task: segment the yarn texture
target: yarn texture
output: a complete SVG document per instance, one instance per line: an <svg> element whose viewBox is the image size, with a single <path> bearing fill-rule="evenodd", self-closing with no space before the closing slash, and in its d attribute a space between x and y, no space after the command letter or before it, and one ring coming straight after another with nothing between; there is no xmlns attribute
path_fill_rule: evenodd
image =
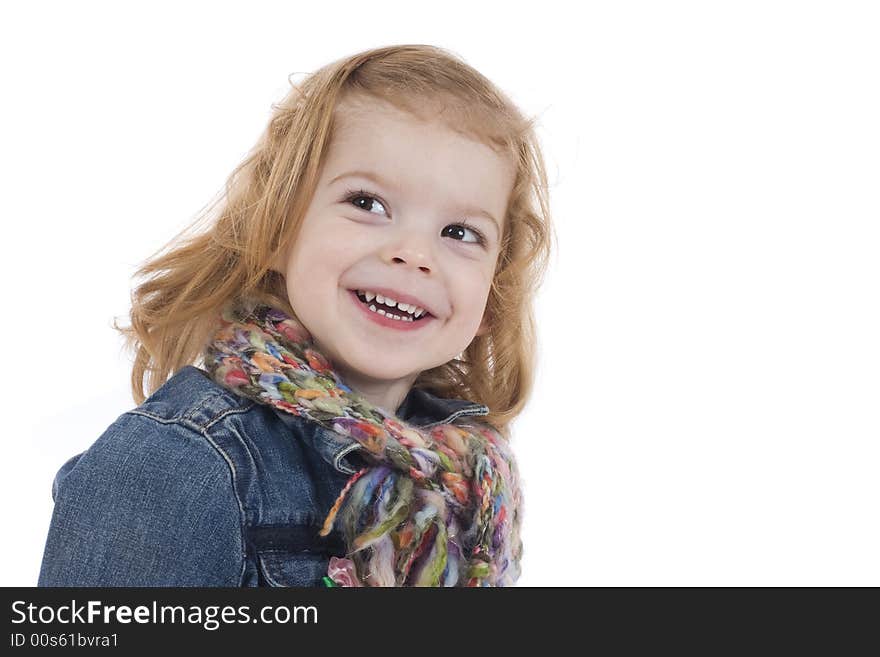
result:
<svg viewBox="0 0 880 657"><path fill-rule="evenodd" d="M329 586L512 586L520 576L522 494L516 462L509 443L490 423L470 417L424 429L404 422L388 410L377 407L345 384L300 322L280 310L259 302L243 307L225 309L220 316L218 329L204 351L205 368L216 382L240 395L313 422L361 444L360 454L369 465L352 475L330 510L319 533L325 537L335 526L343 537L347 554L331 558L325 583Z"/></svg>

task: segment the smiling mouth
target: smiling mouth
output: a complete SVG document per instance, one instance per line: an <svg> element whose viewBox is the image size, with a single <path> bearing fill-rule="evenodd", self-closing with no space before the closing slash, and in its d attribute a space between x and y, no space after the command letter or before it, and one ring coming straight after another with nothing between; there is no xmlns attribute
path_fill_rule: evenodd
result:
<svg viewBox="0 0 880 657"><path fill-rule="evenodd" d="M351 290L361 303L369 307L371 311L406 322L419 322L434 316L426 311L421 315L415 318L414 314L400 309L395 306L390 306L383 303L378 303L375 299L369 303L365 296L357 290ZM380 310L384 312L379 313Z"/></svg>

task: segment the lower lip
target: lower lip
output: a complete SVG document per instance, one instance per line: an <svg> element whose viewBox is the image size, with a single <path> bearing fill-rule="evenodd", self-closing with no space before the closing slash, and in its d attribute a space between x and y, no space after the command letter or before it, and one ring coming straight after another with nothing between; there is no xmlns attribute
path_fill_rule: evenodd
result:
<svg viewBox="0 0 880 657"><path fill-rule="evenodd" d="M424 319L413 321L396 320L385 316L370 310L368 305L360 301L355 291L349 289L348 293L352 300L369 319L378 325L401 331L411 331L420 329L435 319L432 315L426 315Z"/></svg>

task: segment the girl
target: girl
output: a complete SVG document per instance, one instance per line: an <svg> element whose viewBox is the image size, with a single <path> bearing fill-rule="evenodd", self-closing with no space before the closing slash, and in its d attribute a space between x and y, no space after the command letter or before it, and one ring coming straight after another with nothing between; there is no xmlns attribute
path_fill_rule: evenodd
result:
<svg viewBox="0 0 880 657"><path fill-rule="evenodd" d="M89 449L64 463L52 484L54 507L39 579L41 586L512 586L520 575L522 490L509 441L509 425L524 407L532 387L536 342L531 296L547 265L551 230L544 163L532 125L488 79L441 48L405 44L371 50L328 64L304 80L278 105L259 143L228 180L223 205L202 233L173 239L169 250L141 266L128 327L120 328L135 356L131 382L137 407L121 415Z"/></svg>

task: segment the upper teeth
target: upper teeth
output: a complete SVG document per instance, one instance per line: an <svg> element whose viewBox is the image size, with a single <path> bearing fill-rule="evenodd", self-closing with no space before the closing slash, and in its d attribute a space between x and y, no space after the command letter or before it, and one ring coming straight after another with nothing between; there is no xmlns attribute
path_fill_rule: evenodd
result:
<svg viewBox="0 0 880 657"><path fill-rule="evenodd" d="M392 307L397 307L401 310L409 313L417 318L426 312L423 308L414 305L403 303L397 303L397 301L391 298L365 290L357 290L358 294L366 297L368 303L374 299L379 303L383 303Z"/></svg>

